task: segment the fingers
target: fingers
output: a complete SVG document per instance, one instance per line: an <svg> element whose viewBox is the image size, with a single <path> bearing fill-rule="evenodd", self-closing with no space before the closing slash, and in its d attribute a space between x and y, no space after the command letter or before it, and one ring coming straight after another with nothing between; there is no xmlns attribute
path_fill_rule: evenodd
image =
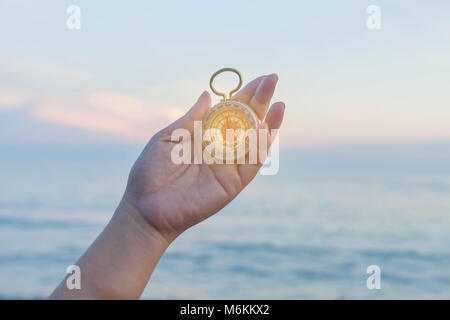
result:
<svg viewBox="0 0 450 320"><path fill-rule="evenodd" d="M193 122L194 121L201 121L206 113L209 109L211 104L211 99L210 94L206 91L204 91L200 96L196 103L191 108L186 115L187 117L187 121Z"/></svg>
<svg viewBox="0 0 450 320"><path fill-rule="evenodd" d="M186 114L167 127L164 131L170 134L170 132L176 129L180 128L184 128L190 131L192 135L194 128L194 121L201 121L206 113L209 109L211 104L211 99L210 94L205 90L200 96L197 101Z"/></svg>
<svg viewBox="0 0 450 320"><path fill-rule="evenodd" d="M264 122L260 124L257 130L258 144L258 162L255 164L243 164L238 166L238 170L240 175L243 186L246 186L256 175L258 171L264 163L266 157L272 141L275 138L276 132L272 132L271 130L276 130L280 128L284 115L285 108L285 104L282 102L276 102L271 106L269 111ZM261 138L266 139L266 141L261 141Z"/></svg>
<svg viewBox="0 0 450 320"><path fill-rule="evenodd" d="M249 104L253 108L260 120L264 119L268 106L272 97L279 77L275 74L271 74L266 76L261 76L255 79L249 83L232 98L247 104Z"/></svg>
<svg viewBox="0 0 450 320"><path fill-rule="evenodd" d="M254 94L249 103L249 104L257 114L260 120L264 119L266 113L271 99L273 95L278 79L278 76L275 74L270 74L272 75L265 76L258 86Z"/></svg>
<svg viewBox="0 0 450 320"><path fill-rule="evenodd" d="M285 104L282 102L277 102L273 104L272 104L266 116L265 121L267 123L270 130L277 129L279 129L281 125L284 115L285 108Z"/></svg>
<svg viewBox="0 0 450 320"><path fill-rule="evenodd" d="M248 164L242 164L238 165L238 171L241 178L242 187L245 187L256 175L258 171L264 162L267 155L267 150L269 146L270 140L270 136L268 124L265 121L258 126L257 131L257 135L258 145L256 149L258 160L255 164L246 163ZM265 150L266 151L262 153L264 157L261 157L260 149L262 145ZM265 139L267 141L262 141L261 139Z"/></svg>
<svg viewBox="0 0 450 320"><path fill-rule="evenodd" d="M268 106L273 95L278 78L277 74L271 74L266 76L261 76L255 79L250 82L236 94L233 98L244 103L248 104L253 108L260 120L264 119ZM204 91L192 108L182 117L167 127L163 132L171 131L180 128L188 129L192 134L194 126L194 121L201 121L211 105L211 99L210 94L206 91Z"/></svg>
<svg viewBox="0 0 450 320"><path fill-rule="evenodd" d="M246 104L249 104L257 89L261 82L265 77L266 76L261 76L253 80L246 85L234 95L233 96L232 98L242 102Z"/></svg>

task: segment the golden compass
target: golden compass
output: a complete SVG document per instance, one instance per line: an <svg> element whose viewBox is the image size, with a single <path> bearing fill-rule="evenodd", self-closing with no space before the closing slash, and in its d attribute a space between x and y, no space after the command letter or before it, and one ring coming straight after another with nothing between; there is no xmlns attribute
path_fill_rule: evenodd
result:
<svg viewBox="0 0 450 320"><path fill-rule="evenodd" d="M215 159L217 163L228 162L240 162L249 152L250 135L248 134L249 130L253 130L256 136L256 129L259 124L259 120L252 108L249 106L232 98L232 94L238 91L242 85L242 77L238 70L231 68L223 68L214 73L210 80L210 89L217 95L224 98L208 111L203 119L203 131L208 138L202 141L205 149L213 143L215 144L215 149L211 152L211 156ZM216 76L227 71L233 72L237 74L239 78L239 82L237 87L230 91L228 99L225 93L218 92L212 84Z"/></svg>

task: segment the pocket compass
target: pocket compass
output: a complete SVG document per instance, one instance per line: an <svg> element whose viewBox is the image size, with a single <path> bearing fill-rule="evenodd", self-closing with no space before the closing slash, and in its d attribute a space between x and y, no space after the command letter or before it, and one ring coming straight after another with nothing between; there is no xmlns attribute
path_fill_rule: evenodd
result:
<svg viewBox="0 0 450 320"><path fill-rule="evenodd" d="M210 109L203 118L203 131L207 139L203 139L203 147L206 148L214 143L215 147L211 153L212 158L218 163L228 162L229 163L241 162L249 152L249 130L254 130L256 136L256 129L260 122L254 110L246 104L232 98L232 95L240 89L242 85L242 77L238 70L231 68L223 68L214 73L210 80L210 87L213 93L223 98L220 102ZM220 92L215 89L213 82L217 75L227 71L232 72L238 75L239 81L237 87L229 92L228 99L225 93ZM218 148L222 151L218 153Z"/></svg>

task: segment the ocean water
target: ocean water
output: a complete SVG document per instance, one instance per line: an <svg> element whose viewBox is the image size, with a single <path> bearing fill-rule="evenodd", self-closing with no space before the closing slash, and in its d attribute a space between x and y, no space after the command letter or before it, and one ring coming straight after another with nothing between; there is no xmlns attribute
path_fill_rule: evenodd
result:
<svg viewBox="0 0 450 320"><path fill-rule="evenodd" d="M156 269L142 297L152 299L168 298L217 299L239 298L246 299L369 299L450 298L450 143L403 146L362 146L309 150L285 150L280 153L280 172L273 176L258 176L238 198L212 218L192 228L179 237L166 252ZM74 263L107 223L120 199L125 186L128 171L140 151L140 146L72 146L22 147L2 146L0 164L0 298L46 298L64 276L66 267ZM381 290L367 290L367 267L374 264L381 268Z"/></svg>

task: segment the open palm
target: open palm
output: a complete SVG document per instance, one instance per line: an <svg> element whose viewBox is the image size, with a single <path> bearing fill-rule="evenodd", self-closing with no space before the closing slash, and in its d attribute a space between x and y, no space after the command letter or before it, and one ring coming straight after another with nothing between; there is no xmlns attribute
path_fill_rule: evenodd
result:
<svg viewBox="0 0 450 320"><path fill-rule="evenodd" d="M211 106L211 100L209 94L205 91L192 108L182 117L155 135L147 145L136 162L131 171L125 196L126 200L130 202L150 225L170 242L182 232L191 226L196 224L217 212L238 195L243 189L255 176L262 164L184 164L176 165L171 160L171 153L175 142L171 141L171 134L175 129L184 128L193 133L194 121L200 121ZM260 128L276 129L280 127L284 112L284 104L280 102L274 103L268 112L270 102L278 79L276 75L261 76L249 83L232 98L251 106L263 122Z"/></svg>

